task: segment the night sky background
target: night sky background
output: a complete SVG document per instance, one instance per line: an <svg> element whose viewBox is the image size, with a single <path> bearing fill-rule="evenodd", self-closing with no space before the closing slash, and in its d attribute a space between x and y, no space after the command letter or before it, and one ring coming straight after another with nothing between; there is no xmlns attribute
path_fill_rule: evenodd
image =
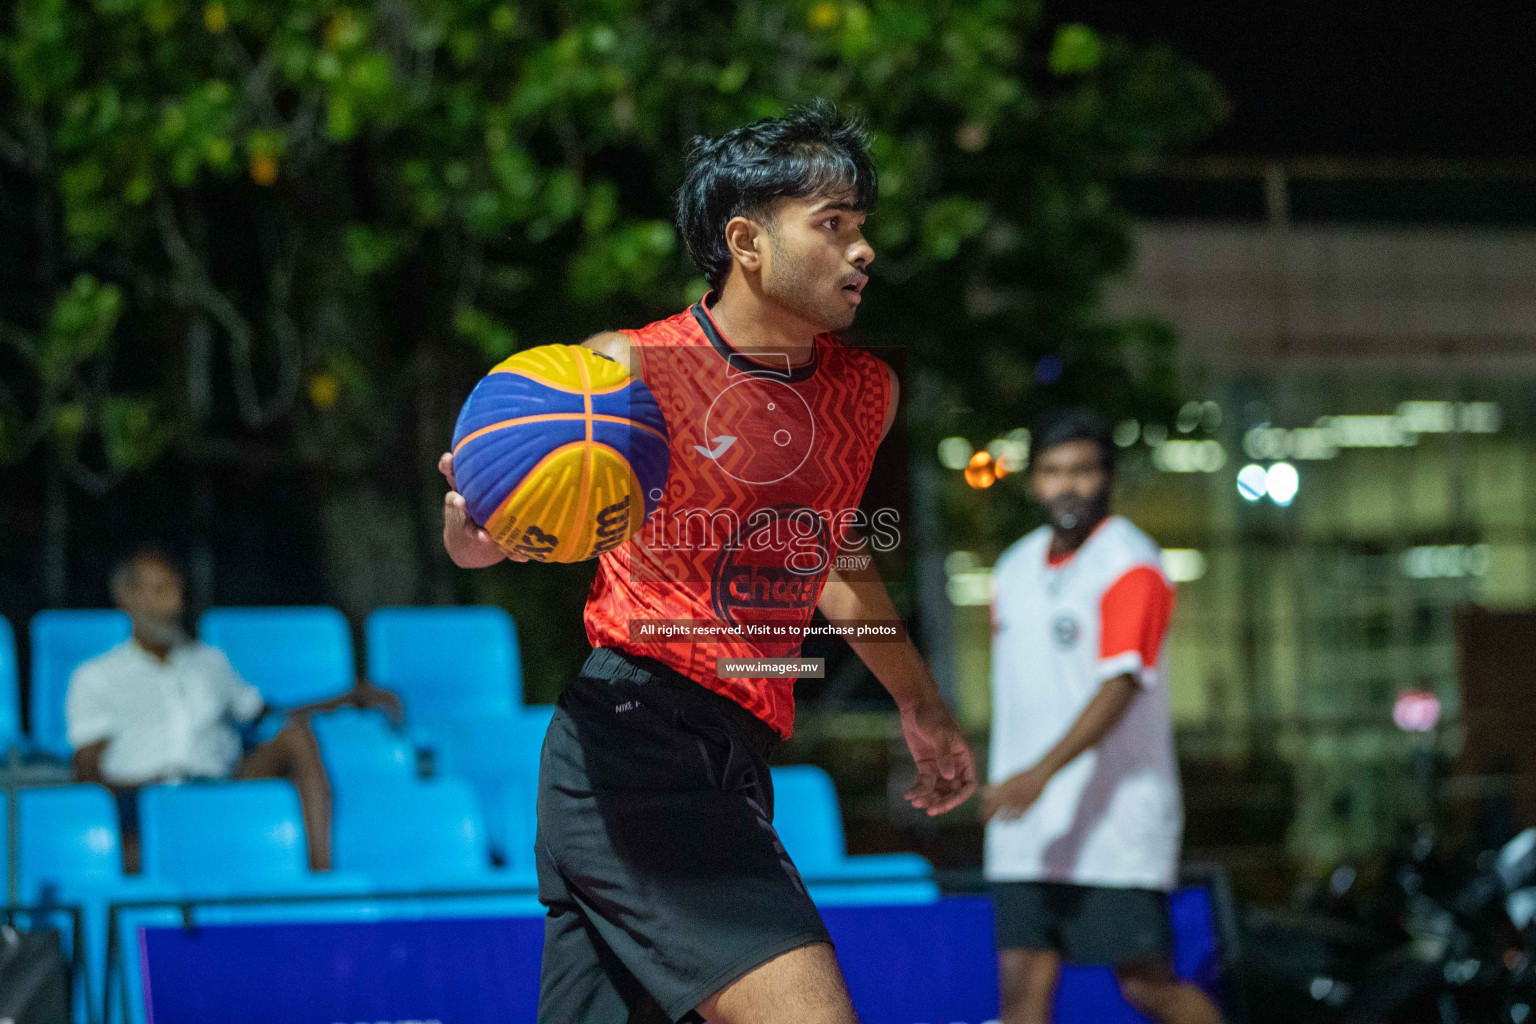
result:
<svg viewBox="0 0 1536 1024"><path fill-rule="evenodd" d="M1145 41L1167 41L1204 66L1225 85L1234 110L1229 124L1199 147L1203 153L1266 155L1432 156L1478 158L1536 158L1536 5L1509 3L1391 3L1252 0L1224 3L1196 0L1167 3L1095 3L1088 0L1047 0L1046 8L1053 21L1082 21L1097 29Z"/></svg>

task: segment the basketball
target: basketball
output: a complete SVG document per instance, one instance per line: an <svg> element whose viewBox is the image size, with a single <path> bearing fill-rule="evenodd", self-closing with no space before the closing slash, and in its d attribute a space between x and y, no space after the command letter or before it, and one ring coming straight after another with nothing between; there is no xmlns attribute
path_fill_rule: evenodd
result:
<svg viewBox="0 0 1536 1024"><path fill-rule="evenodd" d="M638 531L663 494L669 467L667 431L659 405L641 380L631 376L626 367L587 349L571 345L544 345L515 354L493 368L470 393L457 420L452 445L456 485L473 517L505 551L545 562L579 562L612 550Z"/></svg>

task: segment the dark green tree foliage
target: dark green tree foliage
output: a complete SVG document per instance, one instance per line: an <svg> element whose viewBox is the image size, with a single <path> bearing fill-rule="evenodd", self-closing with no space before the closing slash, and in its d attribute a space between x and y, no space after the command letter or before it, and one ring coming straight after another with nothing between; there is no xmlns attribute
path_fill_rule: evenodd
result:
<svg viewBox="0 0 1536 1024"><path fill-rule="evenodd" d="M1117 176L1199 136L1221 116L1215 84L1168 49L1106 39L1077 24L1047 31L1038 2L900 0L797 2L390 0L346 6L326 0L19 0L0 40L5 254L20 265L0 301L0 459L50 458L96 490L165 455L259 449L343 475L430 474L429 455L445 444L458 400L479 373L513 350L670 314L703 290L669 223L686 141L821 95L865 115L875 130L883 197L868 227L880 258L859 331L868 344L907 346L909 366L934 372L940 394L920 410L914 438L924 459L947 431L985 442L1050 402L1092 397L1116 416L1169 400L1170 335L1155 323L1107 320L1099 311L1099 288L1128 258L1128 225L1111 188ZM1061 360L1058 380L1036 371L1045 356Z"/></svg>

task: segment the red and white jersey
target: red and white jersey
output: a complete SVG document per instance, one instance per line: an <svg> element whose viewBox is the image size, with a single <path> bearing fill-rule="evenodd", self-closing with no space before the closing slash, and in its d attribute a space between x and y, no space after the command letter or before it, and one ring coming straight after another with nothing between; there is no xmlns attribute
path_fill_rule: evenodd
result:
<svg viewBox="0 0 1536 1024"><path fill-rule="evenodd" d="M880 440L891 391L887 367L879 358L830 334L817 335L810 360L794 366L765 364L734 349L715 324L706 299L686 311L627 334L639 359L641 375L663 411L668 426L670 466L665 493L639 533L601 558L583 616L589 642L657 659L696 682L739 703L787 739L793 729L793 678L717 678L717 658L794 657L864 491ZM729 625L737 634L708 640L652 638L645 631L650 625L676 620Z"/></svg>
<svg viewBox="0 0 1536 1024"><path fill-rule="evenodd" d="M1058 561L1050 557L1051 528L1042 526L1011 546L1000 557L993 571L992 720L989 778L994 784L1033 766L1067 733L1106 680L1131 672L1141 684L1125 714L1098 745L1085 752L1052 778L1037 803L1018 820L990 822L985 836L986 877L997 881L1030 880L1131 888L1171 889L1176 881L1183 817L1162 655L1165 634L1174 604L1174 591L1162 568L1160 547L1126 519L1112 515L1099 524L1079 549Z"/></svg>

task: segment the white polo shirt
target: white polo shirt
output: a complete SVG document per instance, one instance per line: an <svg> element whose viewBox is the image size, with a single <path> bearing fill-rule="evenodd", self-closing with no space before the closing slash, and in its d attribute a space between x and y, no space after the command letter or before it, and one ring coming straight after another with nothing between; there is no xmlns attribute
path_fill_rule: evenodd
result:
<svg viewBox="0 0 1536 1024"><path fill-rule="evenodd" d="M1112 515L1100 524L1078 550L1056 563L1049 558L1050 527L1035 530L1005 550L993 570L992 720L989 780L995 784L1034 765L1066 734L1107 679L1130 672L1141 684L1121 719L1102 740L1055 774L1031 809L1014 821L993 820L986 828L985 867L987 878L999 881L1050 881L1113 887L1171 890L1176 882L1183 816L1162 658L1163 642L1174 599L1157 544L1124 518Z"/></svg>
<svg viewBox="0 0 1536 1024"><path fill-rule="evenodd" d="M76 750L103 739L110 740L101 761L103 776L112 783L131 785L162 778L197 777L225 778L232 774L241 756L241 742L234 724L252 721L264 705L259 692L240 678L220 649L193 641L174 646L164 663L130 639L75 668L66 697L67 739Z"/></svg>

